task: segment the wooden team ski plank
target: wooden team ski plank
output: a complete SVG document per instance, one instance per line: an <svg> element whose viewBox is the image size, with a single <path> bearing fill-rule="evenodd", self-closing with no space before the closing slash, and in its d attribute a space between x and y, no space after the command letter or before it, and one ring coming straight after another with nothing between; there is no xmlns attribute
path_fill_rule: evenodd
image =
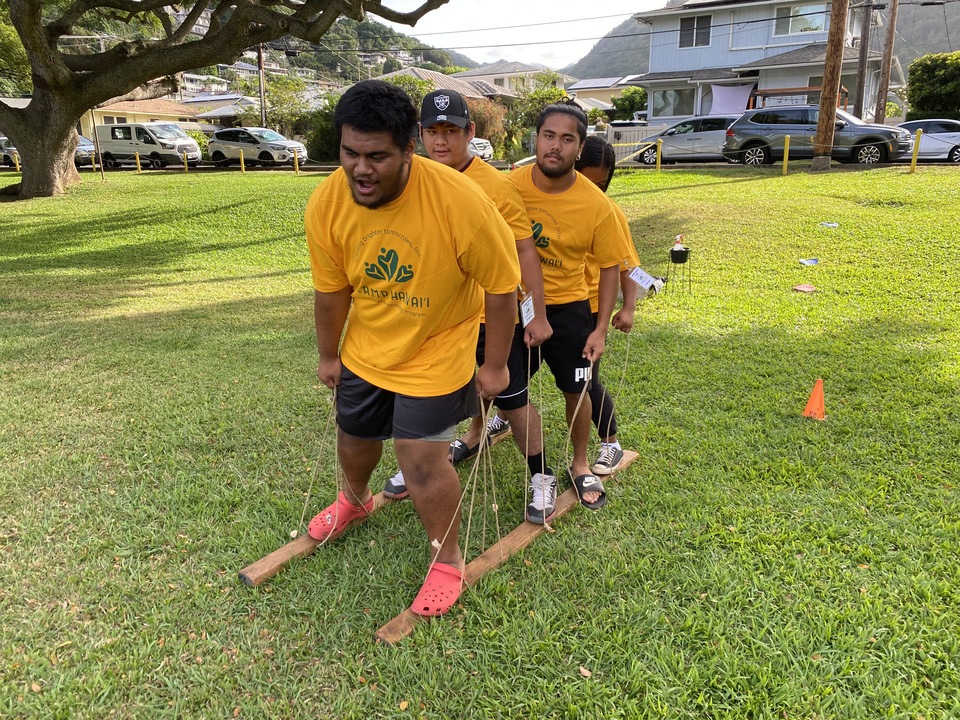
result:
<svg viewBox="0 0 960 720"><path fill-rule="evenodd" d="M464 587L475 586L485 574L501 566L513 555L530 545L537 536L545 531L545 526L525 521L472 561L466 565L464 575ZM417 615L407 608L378 630L375 634L376 640L389 644L394 644L411 634L417 625L427 619ZM579 503L575 489L571 487L557 498L556 512L551 523L570 511ZM631 464L638 458L638 453L626 450L620 466L614 474L604 478L604 484Z"/></svg>
<svg viewBox="0 0 960 720"><path fill-rule="evenodd" d="M279 573L284 567L292 561L312 554L320 543L305 533L266 556L239 571L239 578L246 586L255 587ZM374 506L372 514L390 502L381 492L374 496ZM490 444L492 446L511 436L512 432L508 431L493 439ZM327 542L335 540L343 532L342 530L331 535Z"/></svg>
<svg viewBox="0 0 960 720"><path fill-rule="evenodd" d="M305 533L264 557L239 571L239 576L242 582L248 586L255 587L274 576L288 564L292 561L312 554L321 543ZM390 502L381 492L374 496L374 505L371 515ZM327 542L333 541L342 534L344 530L333 532Z"/></svg>

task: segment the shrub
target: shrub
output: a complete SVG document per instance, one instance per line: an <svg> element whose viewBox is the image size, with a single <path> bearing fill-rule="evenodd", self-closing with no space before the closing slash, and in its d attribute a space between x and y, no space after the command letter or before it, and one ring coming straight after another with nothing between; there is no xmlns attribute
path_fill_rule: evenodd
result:
<svg viewBox="0 0 960 720"><path fill-rule="evenodd" d="M930 54L918 58L909 65L908 99L909 103L908 120L930 118L945 118L960 119L960 51L950 53Z"/></svg>

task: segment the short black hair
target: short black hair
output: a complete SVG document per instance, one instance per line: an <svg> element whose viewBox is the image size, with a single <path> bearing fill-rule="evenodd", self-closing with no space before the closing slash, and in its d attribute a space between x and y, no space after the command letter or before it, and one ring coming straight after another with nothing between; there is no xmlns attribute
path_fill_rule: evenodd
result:
<svg viewBox="0 0 960 720"><path fill-rule="evenodd" d="M542 109L537 119L536 126L536 132L539 132L546 119L552 115L559 114L567 115L573 117L577 122L578 132L581 143L585 141L587 134L588 119L586 113L576 105L571 102L561 102L548 105Z"/></svg>
<svg viewBox="0 0 960 720"><path fill-rule="evenodd" d="M580 155L575 164L575 170L581 170L585 168L598 167L608 170L607 178L601 189L605 192L614 174L616 163L616 155L613 147L601 137L595 135L587 137Z"/></svg>
<svg viewBox="0 0 960 720"><path fill-rule="evenodd" d="M418 120L418 112L408 94L401 88L390 83L378 80L366 80L355 84L342 95L334 110L334 122L339 140L344 125L349 125L359 131L369 133L386 131L391 134L398 148L405 151L411 140L415 140Z"/></svg>

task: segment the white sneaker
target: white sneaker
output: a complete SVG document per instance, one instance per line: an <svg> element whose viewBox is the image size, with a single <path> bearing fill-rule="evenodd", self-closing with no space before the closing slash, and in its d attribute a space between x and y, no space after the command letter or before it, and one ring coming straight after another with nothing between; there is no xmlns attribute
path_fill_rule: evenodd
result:
<svg viewBox="0 0 960 720"><path fill-rule="evenodd" d="M408 496L409 493L405 483L402 471L399 471L389 478L384 486L383 495L390 499L400 500Z"/></svg>
<svg viewBox="0 0 960 720"><path fill-rule="evenodd" d="M487 428L487 440L488 444L492 444L495 439L509 433L511 429L509 421L500 418L498 415L495 414L486 424Z"/></svg>
<svg viewBox="0 0 960 720"><path fill-rule="evenodd" d="M531 478L530 489L532 498L526 509L525 517L528 522L539 524L544 524L552 518L556 511L557 481L556 476L537 473Z"/></svg>

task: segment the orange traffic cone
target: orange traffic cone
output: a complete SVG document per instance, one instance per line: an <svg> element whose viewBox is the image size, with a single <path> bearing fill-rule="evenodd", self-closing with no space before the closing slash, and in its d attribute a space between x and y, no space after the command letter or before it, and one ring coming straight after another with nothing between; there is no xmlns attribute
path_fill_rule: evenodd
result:
<svg viewBox="0 0 960 720"><path fill-rule="evenodd" d="M819 420L825 420L825 412L823 386L822 379L818 378L816 381L803 413L804 416Z"/></svg>

